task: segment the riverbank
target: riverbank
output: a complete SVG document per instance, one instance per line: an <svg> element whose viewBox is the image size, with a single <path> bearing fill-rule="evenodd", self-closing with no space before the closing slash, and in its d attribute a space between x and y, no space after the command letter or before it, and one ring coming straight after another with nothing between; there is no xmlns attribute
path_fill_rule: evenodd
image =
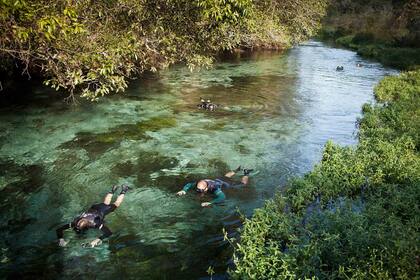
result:
<svg viewBox="0 0 420 280"><path fill-rule="evenodd" d="M255 211L253 218L245 221L245 225L241 232L240 242L235 249L235 267L231 272L232 279L246 279L315 278L322 279L350 278L365 279L414 279L418 273L418 239L420 188L420 126L420 71L404 73L397 77L386 77L375 89L375 96L378 102L374 105L368 104L363 107L363 117L358 122L360 142L356 148L338 146L329 141L326 145L321 162L309 173L288 183L285 189L280 192L262 208Z"/></svg>
<svg viewBox="0 0 420 280"><path fill-rule="evenodd" d="M318 34L319 39L329 42L332 42L337 45L354 50L360 55L364 57L376 60L384 65L396 68L402 70L414 70L420 68L420 48L406 47L400 47L391 45L385 42L379 42L374 40L372 35L360 33L345 35L338 29L331 27L324 27Z"/></svg>
<svg viewBox="0 0 420 280"><path fill-rule="evenodd" d="M337 45L355 50L359 54L367 58L375 59L384 65L393 67L403 70L413 70L418 69L420 62L420 33L419 29L420 23L420 6L414 1L397 1L385 0L377 1L373 0L359 1L331 0L327 14L323 21L322 27L318 34L320 39L333 42Z"/></svg>

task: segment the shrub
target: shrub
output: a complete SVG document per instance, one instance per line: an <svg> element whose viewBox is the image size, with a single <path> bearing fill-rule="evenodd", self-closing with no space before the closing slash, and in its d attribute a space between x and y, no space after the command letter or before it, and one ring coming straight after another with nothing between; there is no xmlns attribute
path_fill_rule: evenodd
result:
<svg viewBox="0 0 420 280"><path fill-rule="evenodd" d="M363 118L359 120L359 144L356 148L340 147L330 142L326 144L322 160L310 173L289 182L284 191L271 200L261 209L256 210L252 218L245 221L240 241L235 247L235 268L229 272L234 279L342 279L414 279L418 272L419 238L417 230L420 224L420 211L418 203L420 199L420 161L419 148L420 122L419 99L420 71L403 73L398 77L388 77L382 80L375 89L375 95L380 104L363 106Z"/></svg>

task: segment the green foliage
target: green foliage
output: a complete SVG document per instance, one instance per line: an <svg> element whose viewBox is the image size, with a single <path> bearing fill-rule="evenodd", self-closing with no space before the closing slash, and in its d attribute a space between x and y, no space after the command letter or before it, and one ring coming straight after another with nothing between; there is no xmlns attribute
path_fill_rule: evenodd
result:
<svg viewBox="0 0 420 280"><path fill-rule="evenodd" d="M227 23L225 22L233 23L237 23L242 20L245 20L247 15L252 8L252 0L197 0L197 6L201 8L202 14L204 18L209 20L215 23Z"/></svg>
<svg viewBox="0 0 420 280"><path fill-rule="evenodd" d="M376 59L385 65L401 69L409 69L414 70L419 67L420 63L420 48L413 48L391 47L379 44L374 43L368 43L369 39L358 37L358 35L347 35L338 38L334 41L338 44L345 47L353 49L359 54L365 57Z"/></svg>
<svg viewBox="0 0 420 280"><path fill-rule="evenodd" d="M210 275L210 280L212 280L212 277L215 272L212 266L209 266L206 272L207 272L208 275Z"/></svg>
<svg viewBox="0 0 420 280"><path fill-rule="evenodd" d="M324 13L326 0L319 1L309 0L269 1L233 0L153 0L137 1L133 0L97 1L83 0L79 1L13 0L0 0L0 58L5 59L13 58L22 65L24 73L40 73L45 79L46 84L58 90L63 89L69 91L72 98L74 93L81 93L82 97L94 100L112 92L122 92L128 85L127 80L146 71L155 72L177 62L186 63L191 70L200 67L209 67L219 52L243 47L286 48L292 44L308 37L319 27L320 20ZM8 63L6 73L15 63Z"/></svg>
<svg viewBox="0 0 420 280"><path fill-rule="evenodd" d="M361 129L360 134L366 137L372 138L374 137L378 140L391 143L396 142L400 143L404 142L407 147L414 147L418 152L420 148L420 71L402 73L399 77L388 77L382 80L375 90L375 95L376 99L386 105L386 110L379 107L370 107L364 109L365 113L365 118L359 122Z"/></svg>
<svg viewBox="0 0 420 280"><path fill-rule="evenodd" d="M420 23L420 5L418 1L402 1L380 0L354 1L340 0L332 0L328 9L328 13L323 23L323 27L319 34L322 39L333 39L338 44L355 50L361 55L367 57L376 59L383 64L405 70L415 70L420 64L420 29L418 28Z"/></svg>
<svg viewBox="0 0 420 280"><path fill-rule="evenodd" d="M285 189L261 209L256 210L252 219L246 220L239 243L235 245L235 269L229 272L233 279L241 279L413 279L418 277L418 271L420 210L418 203L420 199L420 157L419 153L420 117L420 71L403 73L398 77L386 77L375 89L375 95L380 104L363 106L363 118L359 120L359 145L354 148L338 146L330 142L326 144L322 160L314 169L303 178L298 178L290 182Z"/></svg>
<svg viewBox="0 0 420 280"><path fill-rule="evenodd" d="M346 36L340 37L336 40L336 44L337 43L344 46L349 47L350 47L353 41L354 37L354 35L348 35Z"/></svg>
<svg viewBox="0 0 420 280"><path fill-rule="evenodd" d="M416 1L368 0L362 1L332 0L328 10L328 14L323 24L330 30L332 29L339 30L341 34L334 34L338 37L345 35L356 35L357 44L368 43L385 44L389 46L416 47L420 47L420 32L418 26L420 22L420 4Z"/></svg>

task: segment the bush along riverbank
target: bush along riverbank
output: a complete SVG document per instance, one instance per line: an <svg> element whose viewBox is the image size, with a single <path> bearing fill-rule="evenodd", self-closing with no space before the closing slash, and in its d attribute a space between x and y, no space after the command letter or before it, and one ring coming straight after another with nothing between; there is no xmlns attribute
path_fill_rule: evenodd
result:
<svg viewBox="0 0 420 280"><path fill-rule="evenodd" d="M331 41L340 46L354 50L361 56L374 59L387 66L405 70L414 70L419 68L420 62L420 48L406 47L400 47L391 45L385 42L379 42L374 40L372 34L359 33L341 36L343 33L333 28L324 27L318 36L321 40Z"/></svg>
<svg viewBox="0 0 420 280"><path fill-rule="evenodd" d="M420 6L418 1L367 0L361 1L331 0L327 15L323 21L323 27L318 34L321 39L334 41L338 45L355 50L362 56L375 59L385 65L407 70L413 70L420 65Z"/></svg>
<svg viewBox="0 0 420 280"><path fill-rule="evenodd" d="M235 245L234 261L236 266L230 272L232 279L303 279L307 278L330 279L413 279L419 276L418 272L420 263L419 240L420 213L418 204L420 197L420 71L412 71L393 77L384 78L375 89L375 96L378 102L374 105L368 104L363 107L363 117L358 121L359 133L359 143L357 147L341 147L330 142L326 143L321 162L313 170L302 178L294 179L280 192L261 209L256 210L252 219L246 219L241 232L240 242Z"/></svg>

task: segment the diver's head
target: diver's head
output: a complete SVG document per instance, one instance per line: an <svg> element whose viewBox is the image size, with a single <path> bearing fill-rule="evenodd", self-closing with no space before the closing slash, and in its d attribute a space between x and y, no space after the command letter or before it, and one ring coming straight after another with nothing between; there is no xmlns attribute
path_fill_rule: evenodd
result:
<svg viewBox="0 0 420 280"><path fill-rule="evenodd" d="M197 192L203 193L207 191L208 188L207 183L205 180L202 180L198 182L197 185Z"/></svg>
<svg viewBox="0 0 420 280"><path fill-rule="evenodd" d="M75 228L76 232L80 233L83 232L88 229L90 225L90 221L84 218L83 218L81 219L77 222L77 223Z"/></svg>

